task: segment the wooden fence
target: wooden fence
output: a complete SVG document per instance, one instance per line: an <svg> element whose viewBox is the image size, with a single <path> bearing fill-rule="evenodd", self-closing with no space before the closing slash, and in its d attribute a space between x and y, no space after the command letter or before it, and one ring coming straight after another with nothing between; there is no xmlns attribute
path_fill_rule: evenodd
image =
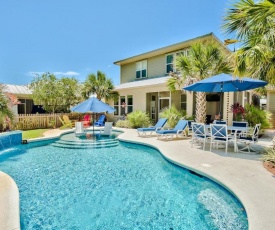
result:
<svg viewBox="0 0 275 230"><path fill-rule="evenodd" d="M14 121L12 127L13 130L28 130L32 129L49 128L56 128L62 126L62 124L59 118L60 117L62 118L63 115L67 115L69 116L71 114L64 113L60 113L58 114L24 114L16 115L14 119Z"/></svg>
<svg viewBox="0 0 275 230"><path fill-rule="evenodd" d="M74 126L74 122L81 120L85 114L81 113L56 113L54 114L24 114L16 115L13 122L12 126L12 130L24 130L39 129L54 128L58 128L62 126L62 124L59 118L60 117L62 119L63 115L67 115L70 119ZM96 120L100 115L100 113L95 115Z"/></svg>

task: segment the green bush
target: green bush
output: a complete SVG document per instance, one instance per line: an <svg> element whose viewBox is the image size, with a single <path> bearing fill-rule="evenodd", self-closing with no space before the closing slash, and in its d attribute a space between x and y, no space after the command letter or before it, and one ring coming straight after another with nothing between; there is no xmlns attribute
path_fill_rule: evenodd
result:
<svg viewBox="0 0 275 230"><path fill-rule="evenodd" d="M270 148L266 149L264 154L263 155L262 160L263 158L263 161L271 162L271 163L275 164L275 149L273 148Z"/></svg>
<svg viewBox="0 0 275 230"><path fill-rule="evenodd" d="M116 127L125 128L132 128L131 124L130 124L129 120L125 119L127 120L118 120L115 124Z"/></svg>
<svg viewBox="0 0 275 230"><path fill-rule="evenodd" d="M174 105L170 108L165 108L165 109L161 111L160 116L162 118L168 118L167 123L170 128L174 128L180 119L185 117L186 115L186 111L184 110L181 111L177 110L175 106Z"/></svg>
<svg viewBox="0 0 275 230"><path fill-rule="evenodd" d="M136 110L131 113L127 114L127 119L125 120L128 120L132 129L133 128L147 127L151 125L150 119L148 114L147 113L140 110Z"/></svg>
<svg viewBox="0 0 275 230"><path fill-rule="evenodd" d="M245 120L248 122L249 126L253 127L257 124L261 124L261 128L263 129L272 127L271 126L270 120L271 118L271 113L265 110L261 110L260 108L255 106L251 104L246 104L245 107Z"/></svg>

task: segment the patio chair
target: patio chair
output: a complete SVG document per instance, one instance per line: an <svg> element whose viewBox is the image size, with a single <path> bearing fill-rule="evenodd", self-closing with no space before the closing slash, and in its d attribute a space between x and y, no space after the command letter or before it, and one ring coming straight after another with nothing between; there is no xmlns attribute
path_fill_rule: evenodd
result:
<svg viewBox="0 0 275 230"><path fill-rule="evenodd" d="M233 121L232 126L239 127L248 127L248 122L240 121L242 122L238 121ZM235 135L236 133L237 137L240 137L240 135L245 136L246 134L246 132L232 130L231 133L231 135Z"/></svg>
<svg viewBox="0 0 275 230"><path fill-rule="evenodd" d="M86 134L86 128L85 130L83 122L76 122L75 125L75 132L74 130L75 136L85 136Z"/></svg>
<svg viewBox="0 0 275 230"><path fill-rule="evenodd" d="M61 123L62 123L62 127L61 125L60 129L71 128L73 127L71 126L73 126L71 121L67 119L64 119L64 115L65 116L64 114L63 119L60 117L58 117Z"/></svg>
<svg viewBox="0 0 275 230"><path fill-rule="evenodd" d="M71 125L72 128L74 126L74 124L67 115L63 115L63 120L66 124Z"/></svg>
<svg viewBox="0 0 275 230"><path fill-rule="evenodd" d="M81 120L83 123L84 127L89 127L91 124L91 115L87 114L85 115L84 116L82 120Z"/></svg>
<svg viewBox="0 0 275 230"><path fill-rule="evenodd" d="M103 130L100 130L100 134L101 132L102 131L103 131L103 135L111 135L112 128L113 122L105 122L105 125Z"/></svg>
<svg viewBox="0 0 275 230"><path fill-rule="evenodd" d="M206 129L206 127L204 123L199 123L193 122L192 125L192 134L191 147L193 147L193 144L196 142L203 142L203 150L205 150L205 145L206 141L208 141L210 137L207 132Z"/></svg>
<svg viewBox="0 0 275 230"><path fill-rule="evenodd" d="M187 120L188 124L188 135L191 134L192 134L192 122L193 124L194 120Z"/></svg>
<svg viewBox="0 0 275 230"><path fill-rule="evenodd" d="M161 130L166 123L167 122L167 118L160 118L156 124L154 125L156 126L152 126L144 128L138 128L137 131L139 136L151 136L153 132L158 131L156 130Z"/></svg>
<svg viewBox="0 0 275 230"><path fill-rule="evenodd" d="M255 152L253 153L259 152L251 147L251 144L255 144L258 140L259 133L261 125L262 124L256 124L254 128L248 132L246 136L241 136L237 139L238 143L244 143L246 146L243 148L238 150L238 152L244 152L248 153Z"/></svg>
<svg viewBox="0 0 275 230"><path fill-rule="evenodd" d="M167 130L158 130L156 131L157 137L158 139L163 138L165 137L168 141L168 139L173 139L173 137L175 134L177 138L181 133L181 135L186 136L185 132L186 131L184 130L188 128L188 124L187 120L179 120L179 121L175 127L173 128L175 129Z"/></svg>
<svg viewBox="0 0 275 230"><path fill-rule="evenodd" d="M213 124L227 124L227 121L221 120L214 120Z"/></svg>
<svg viewBox="0 0 275 230"><path fill-rule="evenodd" d="M210 143L210 152L212 149L212 145L218 146L219 143L224 143L225 145L225 153L227 154L229 139L230 141L233 137L229 135L228 134L227 125L223 124L211 124L210 127L211 132Z"/></svg>
<svg viewBox="0 0 275 230"><path fill-rule="evenodd" d="M94 124L96 126L104 126L106 118L106 115L102 114L101 114L98 119Z"/></svg>

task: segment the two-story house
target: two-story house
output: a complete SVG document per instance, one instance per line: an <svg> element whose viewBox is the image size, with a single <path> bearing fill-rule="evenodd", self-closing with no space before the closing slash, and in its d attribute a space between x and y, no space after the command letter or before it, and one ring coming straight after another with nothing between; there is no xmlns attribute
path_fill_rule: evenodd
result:
<svg viewBox="0 0 275 230"><path fill-rule="evenodd" d="M115 89L120 95L119 99L114 102L113 106L115 107L116 111L114 115L114 121L124 114L132 112L134 110L139 110L146 111L150 116L153 121L157 121L160 112L163 108L175 105L177 109L186 110L188 116L195 114L195 93L183 91L180 89L175 92L170 92L167 87L167 81L169 77L169 72L176 72L174 61L178 54L182 54L187 55L191 45L197 42L203 42L209 40L214 40L222 49L225 53L229 54L230 50L212 33L195 38L148 52L121 60L115 62L113 63L120 66L120 85L116 86ZM207 94L207 111L208 119L214 119L215 114L218 114L220 99L222 103L222 109L223 119L232 120L232 114L229 109L235 98L235 102L238 98L243 105L245 102L245 98L249 98L249 95L244 95L242 92L238 94L230 93L225 93L220 96L219 94Z"/></svg>

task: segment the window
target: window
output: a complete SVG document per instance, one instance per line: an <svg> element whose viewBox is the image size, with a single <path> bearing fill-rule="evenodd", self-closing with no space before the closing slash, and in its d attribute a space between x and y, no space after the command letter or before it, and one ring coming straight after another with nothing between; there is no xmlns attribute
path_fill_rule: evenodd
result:
<svg viewBox="0 0 275 230"><path fill-rule="evenodd" d="M132 95L128 95L126 96L120 96L119 99L114 101L114 108L117 110L114 112L114 116L115 115L121 116L127 113L131 113L133 110L133 97Z"/></svg>
<svg viewBox="0 0 275 230"><path fill-rule="evenodd" d="M147 60L145 60L143 61L137 62L136 65L136 78L146 78L147 76Z"/></svg>
<svg viewBox="0 0 275 230"><path fill-rule="evenodd" d="M186 112L187 108L187 98L186 94L182 94L181 97L181 110L185 110Z"/></svg>
<svg viewBox="0 0 275 230"><path fill-rule="evenodd" d="M131 113L133 110L133 96L132 95L128 95L127 98L127 113Z"/></svg>
<svg viewBox="0 0 275 230"><path fill-rule="evenodd" d="M115 110L114 115L118 115L119 113L119 103L118 99L115 99L114 102L114 108Z"/></svg>
<svg viewBox="0 0 275 230"><path fill-rule="evenodd" d="M166 56L166 73L174 72L173 71L173 54L170 54Z"/></svg>
<svg viewBox="0 0 275 230"><path fill-rule="evenodd" d="M166 57L166 73L169 74L171 72L175 72L176 70L174 66L174 62L178 56L182 55L187 56L189 52L189 49L183 49L185 50L181 50L174 53L168 54Z"/></svg>
<svg viewBox="0 0 275 230"><path fill-rule="evenodd" d="M120 99L120 115L122 115L126 114L126 105L125 96L121 96Z"/></svg>

